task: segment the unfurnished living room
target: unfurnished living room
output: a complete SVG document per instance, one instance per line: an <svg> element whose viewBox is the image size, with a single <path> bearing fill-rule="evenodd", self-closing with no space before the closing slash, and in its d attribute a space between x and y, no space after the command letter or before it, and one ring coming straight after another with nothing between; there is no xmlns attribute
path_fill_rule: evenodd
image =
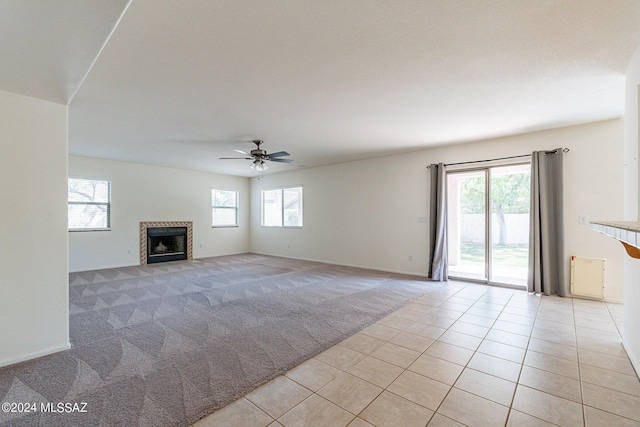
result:
<svg viewBox="0 0 640 427"><path fill-rule="evenodd" d="M640 224L639 220L640 4L635 0L450 0L343 0L2 0L0 10L0 426L513 426L640 426Z"/></svg>

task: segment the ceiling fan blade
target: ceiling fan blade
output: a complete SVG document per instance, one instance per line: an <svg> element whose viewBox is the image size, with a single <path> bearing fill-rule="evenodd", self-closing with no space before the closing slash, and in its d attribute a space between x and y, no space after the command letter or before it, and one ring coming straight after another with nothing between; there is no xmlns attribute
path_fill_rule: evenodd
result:
<svg viewBox="0 0 640 427"><path fill-rule="evenodd" d="M252 158L218 158L221 159L233 159L248 160L252 160Z"/></svg>
<svg viewBox="0 0 640 427"><path fill-rule="evenodd" d="M290 154L285 151L281 151L279 152L268 154L268 155L270 158L277 157L289 156Z"/></svg>
<svg viewBox="0 0 640 427"><path fill-rule="evenodd" d="M249 153L238 149L234 149L234 151L235 151L242 154L249 155L250 155Z"/></svg>
<svg viewBox="0 0 640 427"><path fill-rule="evenodd" d="M274 162L293 163L293 159L286 159L276 158L272 158L268 160L270 160Z"/></svg>

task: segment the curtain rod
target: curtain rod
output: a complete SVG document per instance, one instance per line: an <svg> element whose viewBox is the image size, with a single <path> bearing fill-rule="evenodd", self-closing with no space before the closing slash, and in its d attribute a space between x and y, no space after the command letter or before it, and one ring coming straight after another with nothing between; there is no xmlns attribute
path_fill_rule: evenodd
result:
<svg viewBox="0 0 640 427"><path fill-rule="evenodd" d="M445 164L444 166L449 166L466 164L470 164L486 162L511 159L527 157L531 157L531 154L524 154L526 155L521 155L505 157L491 159L472 161L465 162L461 162ZM555 154L558 150L550 150L545 152L545 154ZM567 154L570 150L569 148L563 148L562 151ZM426 167L428 170L431 166L430 165Z"/></svg>

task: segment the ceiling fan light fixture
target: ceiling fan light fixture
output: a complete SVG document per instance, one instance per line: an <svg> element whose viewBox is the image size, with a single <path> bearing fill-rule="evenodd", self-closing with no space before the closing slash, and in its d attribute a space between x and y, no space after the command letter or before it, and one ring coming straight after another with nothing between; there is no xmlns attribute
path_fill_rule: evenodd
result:
<svg viewBox="0 0 640 427"><path fill-rule="evenodd" d="M268 169L268 165L262 160L257 160L252 164L255 164L255 168L256 170L261 172L266 170Z"/></svg>
<svg viewBox="0 0 640 427"><path fill-rule="evenodd" d="M269 167L265 161L270 161L282 163L290 163L294 160L282 158L290 155L285 151L281 151L269 154L260 148L263 142L262 140L253 140L252 142L256 145L255 149L248 152L237 149L233 150L248 157L222 157L219 159L230 160L251 160L250 167L252 169L261 172L266 171Z"/></svg>

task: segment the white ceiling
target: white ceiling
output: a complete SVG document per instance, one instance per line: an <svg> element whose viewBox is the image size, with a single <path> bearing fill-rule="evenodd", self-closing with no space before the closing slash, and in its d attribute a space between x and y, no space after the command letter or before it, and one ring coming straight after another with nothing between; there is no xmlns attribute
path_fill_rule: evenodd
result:
<svg viewBox="0 0 640 427"><path fill-rule="evenodd" d="M624 71L640 40L640 3L636 0L446 0L352 0L332 1L296 0L133 0L70 105L70 150L73 154L164 165L244 176L255 176L247 161L217 159L236 156L233 148L252 149L251 139L264 139L267 152L289 151L294 164L272 164L269 173L424 149L430 146L483 139L618 117L624 112ZM81 79L74 77L87 61L75 27L80 25L83 37L89 24L95 31L88 40L103 41L127 2L42 0L30 2L9 1L22 21L37 13L32 30L55 45L70 46L80 53L60 58L26 41L11 52L15 70L0 73L0 88L54 100L69 99ZM67 68L67 77L44 79L42 87L15 83L10 77L30 68L31 50L59 68ZM43 12L34 5L67 4L67 15L61 18L53 6ZM0 30L0 41L5 45L6 31ZM10 22L2 12L0 24Z"/></svg>
<svg viewBox="0 0 640 427"><path fill-rule="evenodd" d="M127 5L128 0L1 0L0 5L0 56L2 63L0 67L0 89L63 104L68 104L84 79Z"/></svg>

